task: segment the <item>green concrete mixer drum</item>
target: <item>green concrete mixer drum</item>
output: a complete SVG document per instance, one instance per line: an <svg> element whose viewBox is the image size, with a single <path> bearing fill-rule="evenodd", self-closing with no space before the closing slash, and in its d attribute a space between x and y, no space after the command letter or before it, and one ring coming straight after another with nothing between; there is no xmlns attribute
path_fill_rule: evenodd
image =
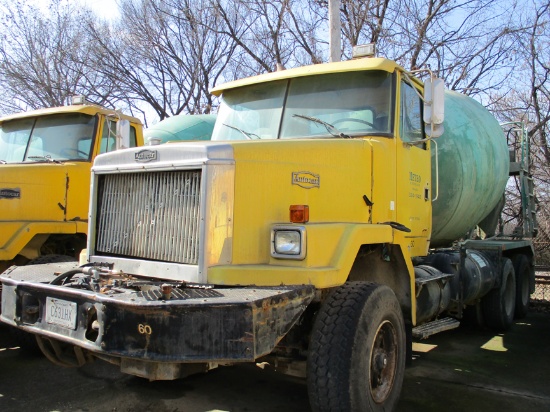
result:
<svg viewBox="0 0 550 412"><path fill-rule="evenodd" d="M444 132L442 136L437 138L438 158L437 164L439 179L437 200L433 202L433 223L430 247L445 246L462 237L496 208L503 196L509 173L509 158L506 140L499 123L483 106L467 96L450 91L445 91L445 111ZM435 187L435 171L436 167L435 150L432 151L432 180Z"/></svg>
<svg viewBox="0 0 550 412"><path fill-rule="evenodd" d="M217 115L208 115L179 115L168 118L145 130L143 135L147 143L149 138L158 139L158 143L162 143L192 140L210 140Z"/></svg>

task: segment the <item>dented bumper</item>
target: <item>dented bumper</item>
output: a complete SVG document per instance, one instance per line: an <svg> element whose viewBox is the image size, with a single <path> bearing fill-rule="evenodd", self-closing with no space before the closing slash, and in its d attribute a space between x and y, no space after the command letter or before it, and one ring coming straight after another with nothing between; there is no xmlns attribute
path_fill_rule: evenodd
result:
<svg viewBox="0 0 550 412"><path fill-rule="evenodd" d="M252 361L271 352L279 341L297 321L313 298L315 289L311 286L247 287L216 288L201 286L174 288L168 299L154 287L140 290L120 289L107 294L45 283L55 277L51 264L9 268L0 278L3 284L1 321L27 331L81 347L101 355L161 362L223 362ZM56 264L56 273L74 269L74 264Z"/></svg>

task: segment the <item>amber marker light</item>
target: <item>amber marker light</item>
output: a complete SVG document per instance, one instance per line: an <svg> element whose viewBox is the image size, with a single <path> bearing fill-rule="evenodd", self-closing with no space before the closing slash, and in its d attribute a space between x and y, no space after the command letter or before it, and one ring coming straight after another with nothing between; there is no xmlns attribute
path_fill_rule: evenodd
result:
<svg viewBox="0 0 550 412"><path fill-rule="evenodd" d="M307 223L309 220L309 206L307 205L291 205L290 208L290 222L295 223Z"/></svg>

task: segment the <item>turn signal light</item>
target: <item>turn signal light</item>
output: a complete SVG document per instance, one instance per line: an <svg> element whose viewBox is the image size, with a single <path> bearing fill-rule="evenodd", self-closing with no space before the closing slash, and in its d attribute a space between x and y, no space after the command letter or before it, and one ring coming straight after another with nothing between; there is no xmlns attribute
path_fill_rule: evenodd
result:
<svg viewBox="0 0 550 412"><path fill-rule="evenodd" d="M290 222L295 223L307 223L309 220L309 206L307 205L291 205L290 208Z"/></svg>

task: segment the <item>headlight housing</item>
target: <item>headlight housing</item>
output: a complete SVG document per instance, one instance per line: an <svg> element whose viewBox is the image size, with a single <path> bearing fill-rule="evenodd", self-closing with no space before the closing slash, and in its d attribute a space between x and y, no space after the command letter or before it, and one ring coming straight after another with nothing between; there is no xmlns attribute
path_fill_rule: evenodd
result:
<svg viewBox="0 0 550 412"><path fill-rule="evenodd" d="M288 225L282 226L283 225L273 227L271 233L271 256L278 259L288 259L303 260L306 255L306 232L305 227L301 226Z"/></svg>

